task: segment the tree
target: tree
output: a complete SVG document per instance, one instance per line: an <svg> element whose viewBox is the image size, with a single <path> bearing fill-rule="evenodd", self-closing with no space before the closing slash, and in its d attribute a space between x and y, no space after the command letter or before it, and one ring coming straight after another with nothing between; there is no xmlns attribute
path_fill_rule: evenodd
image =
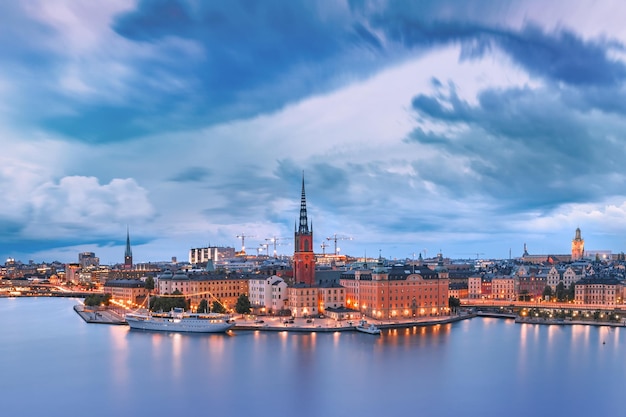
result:
<svg viewBox="0 0 626 417"><path fill-rule="evenodd" d="M110 304L111 294L90 294L85 298L84 303L85 306L98 306L103 305L107 306Z"/></svg>
<svg viewBox="0 0 626 417"><path fill-rule="evenodd" d="M172 293L173 296L155 297L150 300L150 306L149 306L152 311L170 311L174 308L188 309L188 304L187 300L183 297L181 297L182 293L177 290Z"/></svg>
<svg viewBox="0 0 626 417"><path fill-rule="evenodd" d="M568 300L574 300L575 298L575 284L573 283L568 287L566 296Z"/></svg>
<svg viewBox="0 0 626 417"><path fill-rule="evenodd" d="M562 281L560 282L559 282L556 288L556 293L555 295L558 301L564 301L566 297L567 292L566 291L564 283Z"/></svg>
<svg viewBox="0 0 626 417"><path fill-rule="evenodd" d="M226 310L225 308L219 301L215 300L212 304L212 311L216 313L222 314L226 312Z"/></svg>
<svg viewBox="0 0 626 417"><path fill-rule="evenodd" d="M202 299L198 305L197 309L197 313L207 313L209 310L208 303L206 299Z"/></svg>
<svg viewBox="0 0 626 417"><path fill-rule="evenodd" d="M451 296L450 296L448 301L449 307L452 310L450 311L456 312L456 310L461 304L459 299L455 297Z"/></svg>
<svg viewBox="0 0 626 417"><path fill-rule="evenodd" d="M553 293L552 290L551 286L547 285L546 286L543 291L542 295L545 300L546 296L548 299L551 298Z"/></svg>
<svg viewBox="0 0 626 417"><path fill-rule="evenodd" d="M235 306L235 311L239 314L249 314L251 311L251 304L249 299L247 295L245 294L241 294L238 298L238 299Z"/></svg>
<svg viewBox="0 0 626 417"><path fill-rule="evenodd" d="M146 290L150 293L155 287L155 282L153 277L147 277L144 284Z"/></svg>

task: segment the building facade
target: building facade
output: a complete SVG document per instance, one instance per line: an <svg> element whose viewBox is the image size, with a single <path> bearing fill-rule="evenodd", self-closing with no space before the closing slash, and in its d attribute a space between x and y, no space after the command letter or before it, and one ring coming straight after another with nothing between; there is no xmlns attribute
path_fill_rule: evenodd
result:
<svg viewBox="0 0 626 417"><path fill-rule="evenodd" d="M609 306L623 304L623 287L619 280L612 278L587 278L579 280L575 285L575 304L585 304Z"/></svg>
<svg viewBox="0 0 626 417"><path fill-rule="evenodd" d="M513 301L517 299L518 290L517 289L517 281L515 277L505 276L497 276L492 279L492 298L495 300L502 300Z"/></svg>
<svg viewBox="0 0 626 417"><path fill-rule="evenodd" d="M369 273L362 271L357 275L348 270L339 281L346 290L346 307L360 311L364 315L378 319L389 318L414 317L448 315L449 282L448 277L440 278L438 273L425 266L417 268L410 266L394 267L387 271L381 268L376 268Z"/></svg>
<svg viewBox="0 0 626 417"><path fill-rule="evenodd" d="M209 247L193 248L189 250L189 261L191 265L206 264L208 261L212 261L214 265L218 265L218 261L221 261L235 257L235 248L231 247L207 246Z"/></svg>
<svg viewBox="0 0 626 417"><path fill-rule="evenodd" d="M128 304L129 306L133 304L138 304L144 300L148 293L145 287L145 283L143 281L136 279L118 279L107 281L104 285L104 294L111 294L111 298L116 301Z"/></svg>
<svg viewBox="0 0 626 417"><path fill-rule="evenodd" d="M196 309L201 300L207 300L210 307L216 301L223 305L228 311L233 310L240 295L249 293L249 280L256 275L243 274L199 273L186 273L182 271L178 271L174 274L170 271L166 271L157 277L157 286L159 295L170 295L177 291L190 302L190 306L192 310Z"/></svg>
<svg viewBox="0 0 626 417"><path fill-rule="evenodd" d="M282 278L274 275L275 276L254 278L249 280L249 297L253 310L258 314L275 314L286 308L287 294L287 285Z"/></svg>

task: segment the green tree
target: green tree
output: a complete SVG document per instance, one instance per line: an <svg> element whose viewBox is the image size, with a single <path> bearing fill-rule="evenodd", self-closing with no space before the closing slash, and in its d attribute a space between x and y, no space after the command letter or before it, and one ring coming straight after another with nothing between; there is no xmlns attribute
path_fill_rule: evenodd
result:
<svg viewBox="0 0 626 417"><path fill-rule="evenodd" d="M564 283L562 281L557 284L555 295L558 301L564 301L566 297L567 292L566 291Z"/></svg>
<svg viewBox="0 0 626 417"><path fill-rule="evenodd" d="M542 293L542 295L545 300L546 296L547 298L551 298L553 294L551 286L547 285L546 285Z"/></svg>
<svg viewBox="0 0 626 417"><path fill-rule="evenodd" d="M457 308L460 307L461 304L459 299L455 297L451 296L450 296L448 301L449 307L452 312L456 312Z"/></svg>
<svg viewBox="0 0 626 417"><path fill-rule="evenodd" d="M84 303L85 306L98 306L103 305L107 306L110 304L111 294L90 294L85 298Z"/></svg>
<svg viewBox="0 0 626 417"><path fill-rule="evenodd" d="M249 299L247 295L245 294L241 294L238 298L238 299L235 306L235 311L239 314L249 314L251 311L251 304Z"/></svg>
<svg viewBox="0 0 626 417"><path fill-rule="evenodd" d="M574 300L575 298L575 284L573 283L568 287L566 295L568 301L569 300Z"/></svg>
<svg viewBox="0 0 626 417"><path fill-rule="evenodd" d="M172 293L172 296L153 297L150 301L150 310L155 311L163 311L165 312L170 311L174 308L188 309L188 303L186 299L180 295L183 293L177 290Z"/></svg>
<svg viewBox="0 0 626 417"><path fill-rule="evenodd" d="M208 303L206 299L202 299L198 305L197 309L197 313L205 313L209 312L209 310Z"/></svg>
<svg viewBox="0 0 626 417"><path fill-rule="evenodd" d="M145 288L149 293L154 290L155 286L155 282L153 277L147 277L144 284Z"/></svg>
<svg viewBox="0 0 626 417"><path fill-rule="evenodd" d="M215 300L212 304L212 310L213 312L222 314L226 312L226 310L225 308L219 301Z"/></svg>

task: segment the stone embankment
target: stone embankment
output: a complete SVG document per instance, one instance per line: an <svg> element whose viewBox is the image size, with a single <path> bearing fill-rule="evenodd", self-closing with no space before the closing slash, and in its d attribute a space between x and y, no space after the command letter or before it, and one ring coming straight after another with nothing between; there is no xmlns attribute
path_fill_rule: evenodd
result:
<svg viewBox="0 0 626 417"><path fill-rule="evenodd" d="M124 317L122 313L115 309L107 308L98 308L100 307L92 308L80 304L74 306L74 309L81 318L88 323L108 324L121 325L127 325Z"/></svg>

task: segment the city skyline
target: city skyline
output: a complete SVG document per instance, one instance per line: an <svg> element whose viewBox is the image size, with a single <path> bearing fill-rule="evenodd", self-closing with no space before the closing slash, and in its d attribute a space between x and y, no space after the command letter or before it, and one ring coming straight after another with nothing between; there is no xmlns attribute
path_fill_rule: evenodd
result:
<svg viewBox="0 0 626 417"><path fill-rule="evenodd" d="M91 251L107 264L123 262L128 229L135 263L177 258L185 261L190 248L212 245L239 247L244 233L249 254L273 236L286 239L277 253L291 255L303 171L306 181L308 218L315 230L314 250L321 253L320 244L335 235L352 237L339 243L341 253L402 259L442 253L449 258L504 258L521 256L525 243L530 254L568 254L576 228L580 227L586 250L626 251L626 196L623 190L626 36L619 2L550 4L538 1L401 2L369 1L322 2L202 3L181 1L110 1L105 4L34 0L1 4L0 135L4 151L0 157L0 185L4 198L0 210L0 257L24 260L75 262L79 252Z"/></svg>

